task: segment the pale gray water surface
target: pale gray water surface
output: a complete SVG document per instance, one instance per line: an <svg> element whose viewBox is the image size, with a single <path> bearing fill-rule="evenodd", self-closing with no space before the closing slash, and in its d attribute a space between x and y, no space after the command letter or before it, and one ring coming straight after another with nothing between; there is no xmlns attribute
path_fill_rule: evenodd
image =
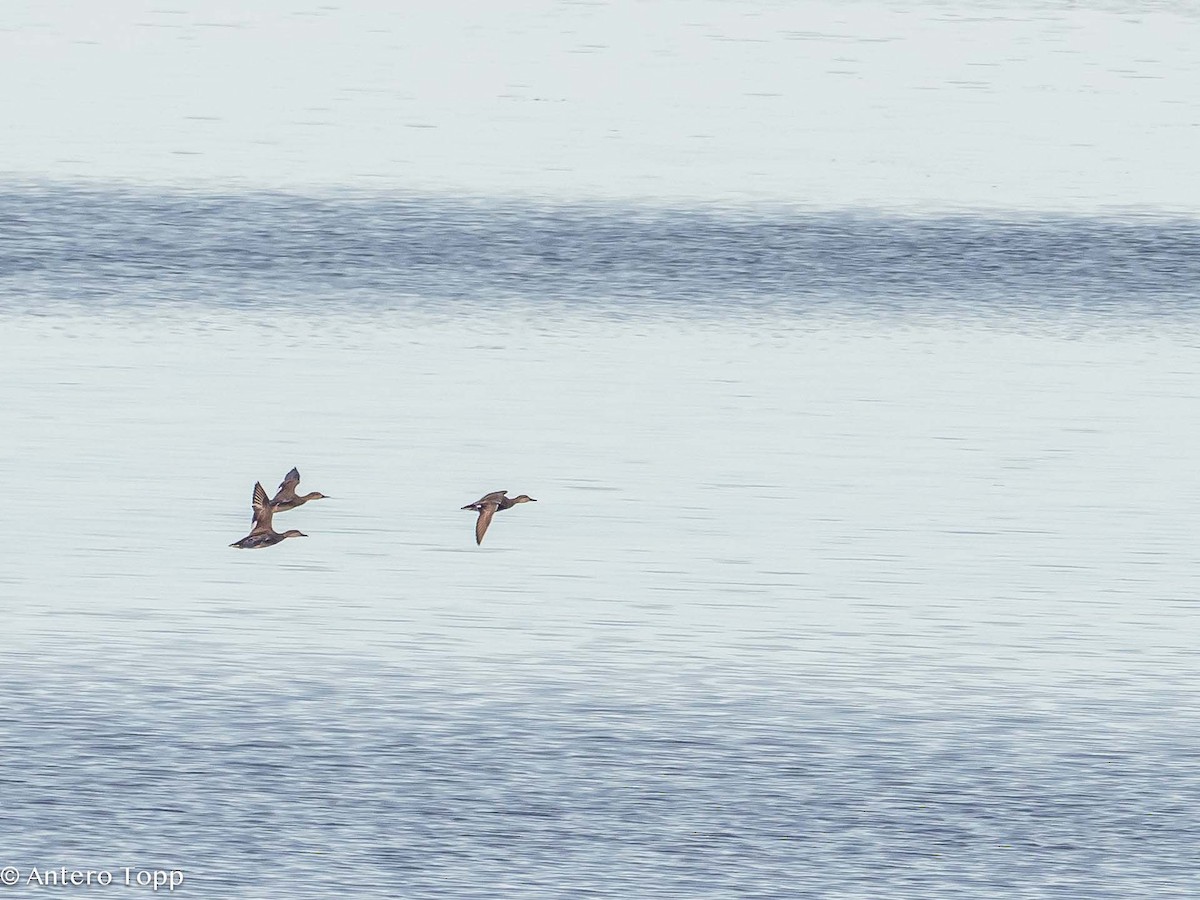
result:
<svg viewBox="0 0 1200 900"><path fill-rule="evenodd" d="M18 194L10 195L0 297L3 667L0 683L0 867L182 867L188 895L220 897L1188 897L1200 892L1196 560L1196 440L1200 366L1193 225L1162 223L774 219L748 223L704 212L704 227L673 231L671 216L480 207L424 244L395 207L211 199L193 230L169 217L180 200ZM247 532L252 482L273 488L291 465L329 498L279 517L311 535L256 553L226 547ZM463 504L499 487L539 500L500 514L480 549ZM518 258L463 251L468 234L537 235ZM339 246L321 265L279 209ZM776 250L749 262L743 250L766 232Z"/></svg>
<svg viewBox="0 0 1200 900"><path fill-rule="evenodd" d="M234 4L107 0L100 16L93 0L8 0L0 34L0 119L8 125L0 155L0 175L181 185L311 188L316 185L545 197L724 199L898 208L1096 210L1134 205L1200 212L1200 180L1192 177L1200 150L1194 86L1200 82L1200 10L1194 0L803 0L663 0L653 3L560 0L317 3L265 0Z"/></svg>

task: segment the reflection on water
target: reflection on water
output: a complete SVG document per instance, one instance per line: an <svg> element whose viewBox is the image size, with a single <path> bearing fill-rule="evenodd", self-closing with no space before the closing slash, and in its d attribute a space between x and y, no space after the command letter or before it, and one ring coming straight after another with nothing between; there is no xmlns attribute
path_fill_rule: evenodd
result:
<svg viewBox="0 0 1200 900"><path fill-rule="evenodd" d="M317 311L420 309L431 316L529 307L541 312L697 315L930 312L962 317L1062 314L1127 318L1194 311L1194 286L1200 279L1200 227L1194 219L1065 217L910 217L860 213L783 212L753 215L745 211L529 205L363 196L317 199L274 194L221 196L167 195L85 189L22 190L0 191L0 312L194 305Z"/></svg>
<svg viewBox="0 0 1200 900"><path fill-rule="evenodd" d="M0 866L184 867L190 892L215 896L949 896L1158 897L1196 893L1196 701L1194 567L1196 350L1194 229L1159 222L951 223L824 217L754 222L686 212L620 219L615 213L444 208L423 218L402 203L195 199L15 193L7 205L0 297L0 375L4 648L0 727ZM279 516L312 536L253 553L226 547L248 528L250 485L273 487L294 464L328 499ZM479 549L464 504L501 487L540 501L499 516Z"/></svg>
<svg viewBox="0 0 1200 900"><path fill-rule="evenodd" d="M1198 889L1192 798L1200 787L1192 759L1196 721L1163 705L1078 705L1016 697L959 697L944 687L882 704L855 689L856 678L828 680L752 665L731 669L615 673L572 660L559 677L533 676L524 665L498 667L485 681L357 664L343 668L279 666L268 673L246 672L240 658L201 668L144 663L135 678L96 664L36 674L30 687L8 688L6 803L0 811L6 849L26 866L62 860L99 869L130 865L185 868L189 893L215 896L364 897L525 896L935 896L1160 897Z"/></svg>

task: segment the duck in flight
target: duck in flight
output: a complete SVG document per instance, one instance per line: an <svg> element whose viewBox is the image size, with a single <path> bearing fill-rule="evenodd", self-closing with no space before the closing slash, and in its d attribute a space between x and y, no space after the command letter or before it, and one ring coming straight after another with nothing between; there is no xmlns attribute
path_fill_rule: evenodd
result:
<svg viewBox="0 0 1200 900"><path fill-rule="evenodd" d="M506 496L507 490L502 490L487 494L479 500L460 509L478 511L478 516L475 531L477 545L481 544L484 536L497 510L506 510L520 503L537 501L525 494L512 498Z"/></svg>
<svg viewBox="0 0 1200 900"><path fill-rule="evenodd" d="M302 505L311 500L326 499L327 496L315 491L300 497L295 492L300 480L299 470L295 467L287 473L276 494L270 501L269 505L272 512L278 512L293 509Z"/></svg>
<svg viewBox="0 0 1200 900"><path fill-rule="evenodd" d="M252 506L254 513L253 527L248 535L242 539L229 545L231 548L252 549L271 546L291 537L308 537L303 533L293 528L281 534L275 531L272 526L273 509L260 482L256 482L252 498Z"/></svg>

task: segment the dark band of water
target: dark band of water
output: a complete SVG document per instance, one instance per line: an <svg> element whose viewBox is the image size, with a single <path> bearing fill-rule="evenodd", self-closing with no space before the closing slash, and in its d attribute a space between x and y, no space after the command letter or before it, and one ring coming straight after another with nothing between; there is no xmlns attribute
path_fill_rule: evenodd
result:
<svg viewBox="0 0 1200 900"><path fill-rule="evenodd" d="M279 194L217 196L89 189L9 188L0 193L0 310L202 305L322 310L332 301L367 311L414 307L464 314L500 306L575 309L611 314L805 314L833 310L868 315L893 310L970 316L1019 313L1130 317L1196 314L1200 269L1200 221L1152 217L973 216L912 217L860 211L752 213L744 210L592 207L374 196L316 198Z"/></svg>

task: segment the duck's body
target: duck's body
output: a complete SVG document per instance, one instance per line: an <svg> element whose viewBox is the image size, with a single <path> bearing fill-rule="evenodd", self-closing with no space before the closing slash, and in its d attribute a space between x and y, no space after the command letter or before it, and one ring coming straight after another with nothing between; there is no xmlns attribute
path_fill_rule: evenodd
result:
<svg viewBox="0 0 1200 900"><path fill-rule="evenodd" d="M523 494L513 498L506 497L507 490L491 492L474 503L466 505L461 509L477 511L478 517L475 530L477 545L480 545L495 513L500 510L506 510L517 504L527 502L536 502L535 498Z"/></svg>
<svg viewBox="0 0 1200 900"><path fill-rule="evenodd" d="M299 497L295 492L300 480L298 469L294 467L285 477L276 494L269 502L270 509L273 513L293 509L313 500L326 498L327 496L315 491Z"/></svg>
<svg viewBox="0 0 1200 900"><path fill-rule="evenodd" d="M303 533L294 529L281 533L276 532L272 526L273 511L261 483L256 482L252 498L252 507L254 511L254 524L249 534L242 539L228 546L243 549L253 549L271 546L291 537L308 537Z"/></svg>

